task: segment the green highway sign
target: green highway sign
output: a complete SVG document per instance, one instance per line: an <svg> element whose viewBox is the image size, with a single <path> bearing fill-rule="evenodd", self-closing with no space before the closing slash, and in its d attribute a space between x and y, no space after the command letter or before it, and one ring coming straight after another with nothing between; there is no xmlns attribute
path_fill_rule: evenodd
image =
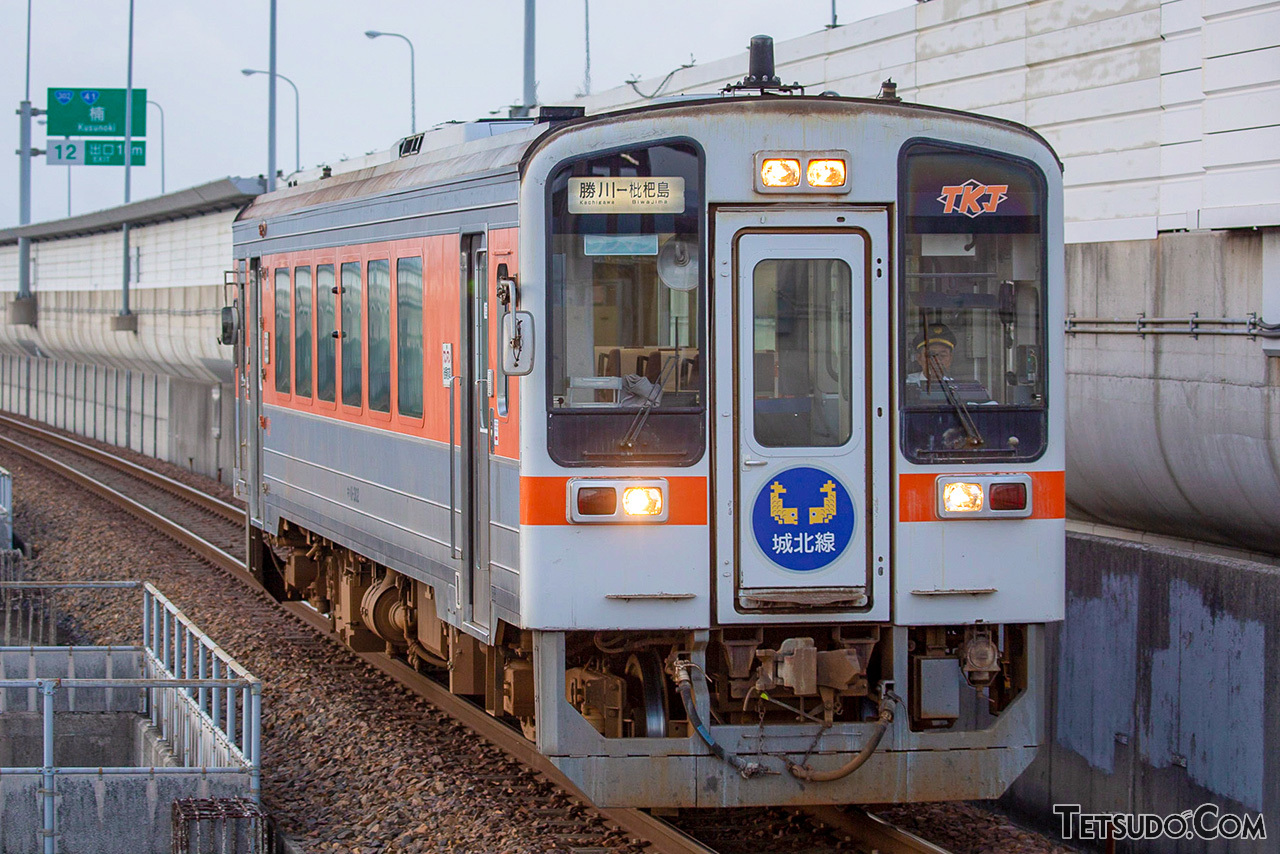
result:
<svg viewBox="0 0 1280 854"><path fill-rule="evenodd" d="M82 165L124 166L124 140L76 139L63 140L49 140L47 147L47 165L65 166ZM131 166L145 166L145 148L146 144L144 140L132 140Z"/></svg>
<svg viewBox="0 0 1280 854"><path fill-rule="evenodd" d="M126 89L66 88L48 88L47 93L47 131L49 136L104 136L125 137L125 115ZM132 136L137 138L146 136L146 89L133 88Z"/></svg>

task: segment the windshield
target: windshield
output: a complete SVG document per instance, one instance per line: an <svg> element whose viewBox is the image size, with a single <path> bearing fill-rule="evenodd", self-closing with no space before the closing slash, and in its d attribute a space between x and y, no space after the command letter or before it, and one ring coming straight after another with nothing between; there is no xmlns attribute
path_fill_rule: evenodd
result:
<svg viewBox="0 0 1280 854"><path fill-rule="evenodd" d="M899 382L905 456L921 463L980 458L1033 459L1043 451L1046 425L1045 350L1044 193L1038 171L1017 161L963 149L917 143L907 150L903 172L904 200Z"/></svg>
<svg viewBox="0 0 1280 854"><path fill-rule="evenodd" d="M687 465L701 455L704 376L702 331L703 257L700 158L692 144L672 143L593 156L561 167L550 183L549 284L551 325L549 387L550 447L553 458L567 465L664 461Z"/></svg>

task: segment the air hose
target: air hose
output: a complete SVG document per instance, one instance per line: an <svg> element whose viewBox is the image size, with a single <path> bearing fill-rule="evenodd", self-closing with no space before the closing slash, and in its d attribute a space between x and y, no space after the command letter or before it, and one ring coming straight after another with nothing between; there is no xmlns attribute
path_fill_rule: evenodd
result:
<svg viewBox="0 0 1280 854"><path fill-rule="evenodd" d="M893 718L891 697L887 696L881 700L878 719L870 736L860 751L844 765L828 771L817 771L805 765L798 765L789 762L787 767L792 776L810 782L829 782L844 778L862 766L876 750Z"/></svg>
<svg viewBox="0 0 1280 854"><path fill-rule="evenodd" d="M692 686L689 671L693 666L691 662L677 660L674 664L675 672L674 676L678 691L689 722L713 754L739 771L743 778L749 779L764 773L765 769L759 763L747 761L737 754L727 750L715 740L711 732L698 715L692 693Z"/></svg>

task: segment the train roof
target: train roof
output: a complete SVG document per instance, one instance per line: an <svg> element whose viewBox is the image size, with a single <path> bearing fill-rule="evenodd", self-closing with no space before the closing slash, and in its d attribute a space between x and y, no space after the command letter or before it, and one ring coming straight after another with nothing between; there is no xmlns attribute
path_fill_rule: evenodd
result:
<svg viewBox="0 0 1280 854"><path fill-rule="evenodd" d="M999 126L1033 138L1052 153L1052 147L1033 129L1013 121L940 107L873 98L855 98L825 95L809 96L763 94L759 95L681 97L641 106L555 121L520 120L507 122L450 123L432 131L451 131L456 143L445 136L444 144L340 174L304 181L260 196L240 213L239 220L264 220L301 210L364 198L392 195L429 186L509 175L514 181L544 142L583 126L631 120L640 115L751 108L783 114L804 111L914 115L925 113ZM479 138L467 128L483 125L486 133ZM414 136L400 142L402 150Z"/></svg>

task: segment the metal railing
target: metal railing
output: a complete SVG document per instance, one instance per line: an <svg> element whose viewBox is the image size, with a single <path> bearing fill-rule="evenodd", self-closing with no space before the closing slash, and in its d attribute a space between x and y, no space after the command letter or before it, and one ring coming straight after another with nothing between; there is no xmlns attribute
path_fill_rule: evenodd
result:
<svg viewBox="0 0 1280 854"><path fill-rule="evenodd" d="M197 628L181 611L151 584L135 581L97 582L0 581L0 592L27 590L142 588L143 637L141 646L0 647L0 714L19 704L42 716L42 766L0 768L0 776L40 774L43 805L43 852L57 854L56 803L58 778L73 775L107 777L173 775L248 775L251 802L260 803L261 761L261 682ZM134 711L146 716L172 751L174 765L157 766L89 767L57 766L54 761L54 717L58 711ZM75 675L80 670L105 670L106 675L88 678ZM21 679L6 675L16 667L26 672ZM14 693L26 702L13 702Z"/></svg>
<svg viewBox="0 0 1280 854"><path fill-rule="evenodd" d="M145 655L149 671L162 675L166 685L182 687L181 691L153 693L149 704L151 720L185 767L240 763L250 768L252 800L260 801L261 682L214 643L149 582L144 587L143 627Z"/></svg>

